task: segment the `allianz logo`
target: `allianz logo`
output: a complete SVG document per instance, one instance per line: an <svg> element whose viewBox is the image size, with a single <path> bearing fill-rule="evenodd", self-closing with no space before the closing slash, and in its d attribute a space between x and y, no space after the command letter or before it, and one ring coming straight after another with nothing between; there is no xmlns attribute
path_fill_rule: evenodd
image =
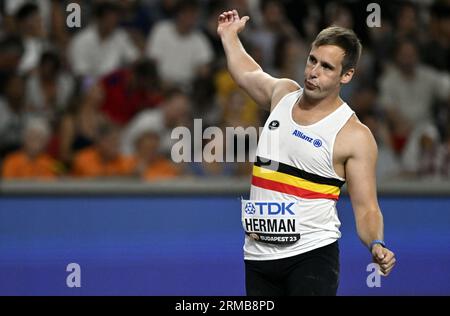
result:
<svg viewBox="0 0 450 316"><path fill-rule="evenodd" d="M322 146L322 141L319 139L315 139L311 137L296 129L295 129L292 134L293 135L301 139L313 144L314 146L318 148Z"/></svg>

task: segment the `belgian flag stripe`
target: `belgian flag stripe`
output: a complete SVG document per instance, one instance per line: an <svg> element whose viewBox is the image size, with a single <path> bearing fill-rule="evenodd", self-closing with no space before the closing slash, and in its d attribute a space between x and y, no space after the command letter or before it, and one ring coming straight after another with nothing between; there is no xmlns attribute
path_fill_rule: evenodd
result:
<svg viewBox="0 0 450 316"><path fill-rule="evenodd" d="M340 190L338 187L324 184L317 184L317 183L290 175L254 166L253 169L253 176L264 179L285 184L321 194L329 194L339 196Z"/></svg>
<svg viewBox="0 0 450 316"><path fill-rule="evenodd" d="M338 200L339 196L338 195L317 193L309 190L283 183L265 179L253 175L252 180L252 185L262 188L283 193L294 195L302 198L309 199L327 199Z"/></svg>
<svg viewBox="0 0 450 316"><path fill-rule="evenodd" d="M264 158L258 156L256 161L253 165L261 168L278 172L282 173L313 182L319 184L329 185L341 188L344 184L346 182L335 178L329 178L310 173L295 167L277 161Z"/></svg>

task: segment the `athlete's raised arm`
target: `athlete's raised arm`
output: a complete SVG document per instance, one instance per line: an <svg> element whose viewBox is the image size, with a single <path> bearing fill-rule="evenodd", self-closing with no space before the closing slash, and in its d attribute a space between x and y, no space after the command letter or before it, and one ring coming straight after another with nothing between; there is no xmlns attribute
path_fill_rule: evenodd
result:
<svg viewBox="0 0 450 316"><path fill-rule="evenodd" d="M218 17L218 33L221 38L227 60L228 69L234 81L243 89L259 104L271 110L284 95L292 91L299 89L299 85L290 79L277 79L266 73L262 69L250 55L245 50L238 36L238 35L245 27L246 23L249 19L248 15L240 18L236 10L224 12Z"/></svg>

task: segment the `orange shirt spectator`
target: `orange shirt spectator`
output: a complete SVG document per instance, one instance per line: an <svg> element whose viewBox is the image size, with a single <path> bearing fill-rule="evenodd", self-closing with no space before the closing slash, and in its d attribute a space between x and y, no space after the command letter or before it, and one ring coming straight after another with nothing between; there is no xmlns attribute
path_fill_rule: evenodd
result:
<svg viewBox="0 0 450 316"><path fill-rule="evenodd" d="M142 172L142 177L144 180L151 181L166 179L171 179L179 176L181 173L179 169L173 165L173 163L167 159L163 158L160 158L155 161L147 165L143 173Z"/></svg>
<svg viewBox="0 0 450 316"><path fill-rule="evenodd" d="M160 135L153 125L140 134L137 138L135 145L134 166L133 170L135 175L144 180L150 181L174 178L181 175L181 170L167 158L160 154Z"/></svg>
<svg viewBox="0 0 450 316"><path fill-rule="evenodd" d="M57 177L57 162L47 154L43 153L33 159L28 156L24 151L17 151L7 156L4 161L2 171L2 178L7 179L52 179Z"/></svg>
<svg viewBox="0 0 450 316"><path fill-rule="evenodd" d="M90 147L77 153L74 160L73 170L74 176L83 177L105 177L124 176L131 175L134 163L132 159L119 155L112 159L107 161L103 160L99 150L95 147Z"/></svg>

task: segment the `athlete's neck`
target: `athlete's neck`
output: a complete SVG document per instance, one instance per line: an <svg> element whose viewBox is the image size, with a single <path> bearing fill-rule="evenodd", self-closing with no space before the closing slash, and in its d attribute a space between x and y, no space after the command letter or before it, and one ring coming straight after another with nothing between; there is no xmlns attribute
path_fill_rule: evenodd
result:
<svg viewBox="0 0 450 316"><path fill-rule="evenodd" d="M308 97L307 95L303 93L297 104L302 110L308 111L312 110L320 112L331 112L338 108L339 106L343 104L343 100L340 97L338 93L330 95L322 99L316 99Z"/></svg>

